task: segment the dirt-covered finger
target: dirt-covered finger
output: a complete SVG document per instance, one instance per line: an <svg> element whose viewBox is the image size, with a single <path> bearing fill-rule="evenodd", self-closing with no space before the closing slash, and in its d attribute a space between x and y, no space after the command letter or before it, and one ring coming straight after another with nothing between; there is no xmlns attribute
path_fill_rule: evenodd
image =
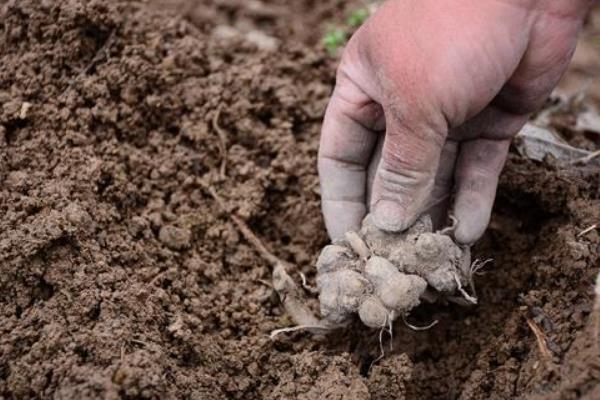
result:
<svg viewBox="0 0 600 400"><path fill-rule="evenodd" d="M402 120L403 116L392 108L386 111L386 135L382 151L381 161L378 166L374 181L371 202L371 208L375 224L382 230L397 232L408 228L425 208L434 186L436 173L438 169L441 152L446 139L447 127L444 121L421 120L413 116L410 121Z"/></svg>
<svg viewBox="0 0 600 400"><path fill-rule="evenodd" d="M327 109L322 129L318 161L319 174L321 185L322 204L327 230L332 239L341 237L346 231L358 229L361 221L367 211L365 199L366 191L366 171L377 137L376 128L382 116L381 107L359 88L341 66L338 76L337 84Z"/></svg>
<svg viewBox="0 0 600 400"><path fill-rule="evenodd" d="M442 150L439 163L434 182L434 186L426 205L423 214L431 216L434 228L439 229L446 221L452 188L454 183L454 169L459 147L457 142L449 139L445 143Z"/></svg>
<svg viewBox="0 0 600 400"><path fill-rule="evenodd" d="M511 140L476 139L471 141L462 142L455 172L455 185L456 194L454 208L454 214L458 221L457 227L454 234L457 241L461 243L470 244L477 240L484 232L489 222L494 201L499 177L505 162Z"/></svg>

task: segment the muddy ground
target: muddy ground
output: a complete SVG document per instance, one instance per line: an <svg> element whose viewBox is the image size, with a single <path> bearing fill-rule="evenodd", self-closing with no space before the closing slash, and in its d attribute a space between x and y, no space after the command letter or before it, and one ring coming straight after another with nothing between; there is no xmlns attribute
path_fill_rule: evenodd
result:
<svg viewBox="0 0 600 400"><path fill-rule="evenodd" d="M451 306L422 307L409 318L413 324L440 323L429 331L413 332L399 323L386 358L371 366L379 354L378 333L359 326L324 339L297 333L269 340L270 330L291 325L270 285L270 268L232 225L230 214L240 217L278 255L314 279L314 260L327 239L320 214L316 159L320 121L334 81L335 58L321 50L317 40L328 21L343 17L347 2L300 0L286 10L285 1L255 2L211 1L165 11L164 2L64 1L0 1L0 340L0 399L48 398L331 399L425 399L600 398L600 364L597 329L600 313L593 313L595 277L600 266L600 235L597 229L578 234L600 220L600 170L589 167L563 168L551 162L539 164L512 154L502 178L490 228L475 250L475 255L496 260L477 284L481 305L467 310ZM261 50L244 34L259 27L280 41L277 51ZM249 3L285 12L272 17L246 15ZM214 34L216 25L235 25L241 35ZM211 189L221 196L229 209L224 213L210 195Z"/></svg>

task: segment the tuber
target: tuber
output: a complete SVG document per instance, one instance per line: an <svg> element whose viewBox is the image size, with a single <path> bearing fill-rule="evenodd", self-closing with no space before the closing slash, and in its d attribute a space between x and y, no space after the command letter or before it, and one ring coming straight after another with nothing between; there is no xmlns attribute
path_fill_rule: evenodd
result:
<svg viewBox="0 0 600 400"><path fill-rule="evenodd" d="M434 302L445 299L463 305L476 304L472 276L485 264L478 261L472 264L469 246L458 246L450 236L455 225L434 233L430 216L421 216L406 232L392 233L379 230L372 222L371 215L366 215L358 232L348 231L342 239L324 247L317 261L317 289L319 296L321 320L313 316L293 292L297 292L291 278L283 279L281 273L274 275L275 287L282 297L287 310L299 326L275 331L279 333L300 329L327 331L348 324L356 314L367 327L385 329L398 317L405 318L409 312L423 301ZM466 292L465 287L470 287L472 294Z"/></svg>
<svg viewBox="0 0 600 400"><path fill-rule="evenodd" d="M469 248L457 245L449 235L452 229L434 232L430 217L421 216L410 229L400 233L388 233L375 227L369 214L364 220L360 232L347 232L343 239L325 247L317 260L317 278L321 315L328 324L338 326L346 324L356 313L365 325L375 328L385 327L400 316L404 317L423 300L431 302L445 297L450 300L457 299L464 304L475 303L475 299L462 288L471 284L471 264Z"/></svg>

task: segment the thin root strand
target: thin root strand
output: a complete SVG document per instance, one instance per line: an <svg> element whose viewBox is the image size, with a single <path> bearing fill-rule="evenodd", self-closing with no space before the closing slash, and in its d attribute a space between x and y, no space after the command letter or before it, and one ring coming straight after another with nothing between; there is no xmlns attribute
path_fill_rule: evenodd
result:
<svg viewBox="0 0 600 400"><path fill-rule="evenodd" d="M310 293L314 295L316 295L320 292L319 291L316 287L311 286L307 283L307 279L304 273L303 272L299 272L302 282L302 287Z"/></svg>
<svg viewBox="0 0 600 400"><path fill-rule="evenodd" d="M311 311L301 297L296 284L285 270L291 268L290 264L280 259L268 250L267 248L242 219L231 213L229 216L243 236L255 249L262 258L272 266L273 270L273 287L278 294L283 305L286 311L298 325L297 327L283 329L274 331L275 335L284 332L289 332L290 330L311 329L329 330L333 328L323 323L313 315ZM223 211L228 211L225 203L213 187L209 186L207 190Z"/></svg>
<svg viewBox="0 0 600 400"><path fill-rule="evenodd" d="M599 336L600 332L600 274L598 274L596 278L594 289L595 298L593 308L593 322L594 336L595 346L598 347Z"/></svg>
<svg viewBox="0 0 600 400"><path fill-rule="evenodd" d="M576 159L571 162L572 165L584 165L588 164L593 160L596 158L600 157L600 150L597 150L583 157Z"/></svg>
<svg viewBox="0 0 600 400"><path fill-rule="evenodd" d="M477 298L477 294L475 285L474 280L474 275L483 275L482 269L489 263L493 262L493 259L490 258L483 261L476 259L471 265L468 278L469 282L469 286L475 298Z"/></svg>
<svg viewBox="0 0 600 400"><path fill-rule="evenodd" d="M406 326L412 330L417 331L423 331L431 329L439 323L439 320L435 320L427 326L419 327L411 324L406 320L406 316L402 316L403 321Z"/></svg>
<svg viewBox="0 0 600 400"><path fill-rule="evenodd" d="M280 259L268 250L266 246L262 242L247 225L242 219L231 213L229 216L237 227L244 238L252 245L262 258L274 267L280 264L283 265L287 265L287 263ZM208 186L207 190L211 196L224 212L229 212L224 201L212 186Z"/></svg>
<svg viewBox="0 0 600 400"><path fill-rule="evenodd" d="M367 374L370 374L372 367L382 359L385 357L385 351L383 343L383 333L387 331L385 324L384 326L382 326L379 332L379 342L380 354L377 358L372 361L369 367ZM390 332L389 331L391 337L391 330Z"/></svg>
<svg viewBox="0 0 600 400"><path fill-rule="evenodd" d="M216 111L214 116L212 120L212 128L216 131L220 141L220 145L219 147L221 155L220 175L222 179L226 178L227 160L228 156L227 147L227 133L220 127L219 123L219 119L221 111L221 106L219 106Z"/></svg>
<svg viewBox="0 0 600 400"><path fill-rule="evenodd" d="M477 304L478 302L477 298L472 296L466 292L462 286L462 285L458 276L455 272L453 275L455 281L457 285L457 289L468 302L472 304Z"/></svg>
<svg viewBox="0 0 600 400"><path fill-rule="evenodd" d="M439 234L445 235L449 235L453 233L456 229L458 222L457 218L452 215L449 215L449 219L451 220L451 225L438 231Z"/></svg>
<svg viewBox="0 0 600 400"><path fill-rule="evenodd" d="M272 340L279 335L285 333L294 332L304 330L315 331L319 331L326 332L331 330L335 328L322 325L298 325L298 326L283 328L273 330L268 337Z"/></svg>
<svg viewBox="0 0 600 400"><path fill-rule="evenodd" d="M591 232L599 227L599 225L598 224L594 224L592 225L578 233L577 236L578 238L583 236Z"/></svg>
<svg viewBox="0 0 600 400"><path fill-rule="evenodd" d="M525 320L534 334L540 352L544 361L547 362L552 362L552 355L550 351L547 346L546 340L546 336L542 330L538 327L536 323L530 319Z"/></svg>

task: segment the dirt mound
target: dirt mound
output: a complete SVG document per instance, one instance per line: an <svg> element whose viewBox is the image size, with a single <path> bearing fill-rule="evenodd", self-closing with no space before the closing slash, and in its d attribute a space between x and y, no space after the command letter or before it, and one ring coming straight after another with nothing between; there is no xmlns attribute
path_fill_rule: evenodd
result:
<svg viewBox="0 0 600 400"><path fill-rule="evenodd" d="M230 213L244 220L278 256L294 264L313 281L316 256L327 241L320 214L316 157L320 122L333 82L334 62L320 51L287 41L277 53L261 51L242 37L218 39L183 20L149 10L147 5L123 1L11 1L0 10L0 105L0 398L302 398L388 399L393 398L508 398L544 393L591 396L599 389L592 324L585 328L590 318L600 245L599 231L577 234L600 219L600 171L583 169L570 171L513 158L504 174L490 231L475 251L475 256L492 256L496 262L477 286L482 305L469 310L438 306L421 308L411 316L410 323L441 322L428 332L413 332L398 324L388 356L372 366L379 353L378 333L359 326L327 340L298 333L271 341L267 332L291 324L269 284L272 271L230 222ZM225 199L230 212L224 214L209 193L210 188Z"/></svg>
<svg viewBox="0 0 600 400"><path fill-rule="evenodd" d="M189 22L198 29L208 33L213 31L215 27L230 27L244 34L260 32L277 39L292 40L314 46L320 42L324 33L328 28L345 19L349 12L373 2L369 0L269 0L205 0L201 1L191 0L149 0L150 5L161 12L167 12L179 15Z"/></svg>

